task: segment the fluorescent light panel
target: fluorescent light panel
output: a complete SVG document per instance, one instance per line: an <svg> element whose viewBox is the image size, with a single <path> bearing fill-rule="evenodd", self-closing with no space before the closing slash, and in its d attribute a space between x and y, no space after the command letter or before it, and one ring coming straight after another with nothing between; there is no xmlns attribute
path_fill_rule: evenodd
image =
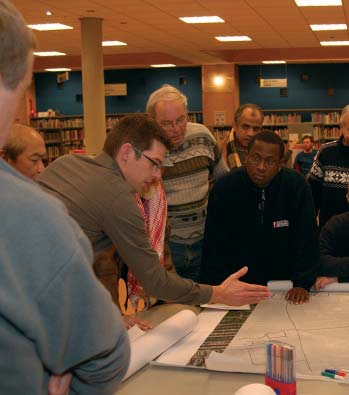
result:
<svg viewBox="0 0 349 395"><path fill-rule="evenodd" d="M45 24L40 24L28 25L29 28L40 31L63 30L73 29L73 27L66 25L58 23L47 23Z"/></svg>
<svg viewBox="0 0 349 395"><path fill-rule="evenodd" d="M45 51L41 52L33 52L34 55L39 56L65 56L66 54L62 52L52 51Z"/></svg>
<svg viewBox="0 0 349 395"><path fill-rule="evenodd" d="M216 36L215 39L222 42L237 42L248 41L252 41L250 37L246 36Z"/></svg>
<svg viewBox="0 0 349 395"><path fill-rule="evenodd" d="M174 64L152 64L154 65L150 65L150 67L158 68L171 67L176 67L176 65Z"/></svg>
<svg viewBox="0 0 349 395"><path fill-rule="evenodd" d="M342 4L342 0L295 0L296 5L300 7L307 6L341 6Z"/></svg>
<svg viewBox="0 0 349 395"><path fill-rule="evenodd" d="M120 41L115 40L113 41L104 41L102 42L102 46L124 46L128 44Z"/></svg>
<svg viewBox="0 0 349 395"><path fill-rule="evenodd" d="M46 68L45 71L56 72L70 71L73 69L67 68Z"/></svg>
<svg viewBox="0 0 349 395"><path fill-rule="evenodd" d="M310 26L313 31L321 31L338 30L347 30L347 25L345 24L315 24Z"/></svg>
<svg viewBox="0 0 349 395"><path fill-rule="evenodd" d="M285 64L286 62L287 61L279 60L274 60L272 61L262 61L263 64Z"/></svg>
<svg viewBox="0 0 349 395"><path fill-rule="evenodd" d="M223 23L225 22L223 19L218 16L196 16L192 17L179 17L180 20L186 23L194 24L205 23Z"/></svg>
<svg viewBox="0 0 349 395"><path fill-rule="evenodd" d="M349 46L349 41L322 41L319 43L323 46Z"/></svg>

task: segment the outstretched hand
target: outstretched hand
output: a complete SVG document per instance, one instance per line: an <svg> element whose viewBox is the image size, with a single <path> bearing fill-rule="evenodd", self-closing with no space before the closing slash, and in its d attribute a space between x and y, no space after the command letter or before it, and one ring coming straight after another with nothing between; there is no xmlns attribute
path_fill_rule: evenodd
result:
<svg viewBox="0 0 349 395"><path fill-rule="evenodd" d="M306 289L299 287L294 287L288 291L285 298L291 303L294 304L303 304L309 302L309 293Z"/></svg>
<svg viewBox="0 0 349 395"><path fill-rule="evenodd" d="M211 301L211 303L221 303L233 306L240 306L246 304L255 304L270 297L271 293L267 286L252 284L240 281L240 278L246 274L248 270L246 266L228 277L218 286L214 286Z"/></svg>

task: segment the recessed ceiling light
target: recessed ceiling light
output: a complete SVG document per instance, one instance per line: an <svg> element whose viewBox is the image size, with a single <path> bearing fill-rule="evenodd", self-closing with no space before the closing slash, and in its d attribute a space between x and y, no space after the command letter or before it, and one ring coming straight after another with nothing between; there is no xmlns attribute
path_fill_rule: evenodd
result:
<svg viewBox="0 0 349 395"><path fill-rule="evenodd" d="M221 18L218 16L196 16L194 17L180 17L179 19L182 21L186 23L194 24L203 23L224 23L225 21Z"/></svg>
<svg viewBox="0 0 349 395"><path fill-rule="evenodd" d="M342 4L342 0L295 0L296 4L300 7L307 6L341 6Z"/></svg>
<svg viewBox="0 0 349 395"><path fill-rule="evenodd" d="M103 41L102 44L102 46L124 46L128 44L120 41Z"/></svg>
<svg viewBox="0 0 349 395"><path fill-rule="evenodd" d="M44 13L48 16L51 16L52 14L53 13L49 10L48 10Z"/></svg>
<svg viewBox="0 0 349 395"><path fill-rule="evenodd" d="M73 70L69 68L46 68L45 70L47 71L54 72L69 71Z"/></svg>
<svg viewBox="0 0 349 395"><path fill-rule="evenodd" d="M222 42L235 42L248 41L252 41L250 37L246 36L216 36L215 39Z"/></svg>
<svg viewBox="0 0 349 395"><path fill-rule="evenodd" d="M43 24L40 24L28 25L29 28L40 31L60 30L64 30L73 29L73 27L59 23L47 23Z"/></svg>
<svg viewBox="0 0 349 395"><path fill-rule="evenodd" d="M66 54L62 52L52 51L43 51L41 52L33 52L34 55L39 56L43 56L41 57L48 56L65 56Z"/></svg>
<svg viewBox="0 0 349 395"><path fill-rule="evenodd" d="M347 29L347 25L345 24L314 24L310 26L313 31L321 31L338 30L345 30Z"/></svg>
<svg viewBox="0 0 349 395"><path fill-rule="evenodd" d="M152 64L154 65L150 65L150 67L158 68L169 67L176 67L176 65L174 64Z"/></svg>
<svg viewBox="0 0 349 395"><path fill-rule="evenodd" d="M322 41L319 43L323 46L347 46L349 45L349 41Z"/></svg>
<svg viewBox="0 0 349 395"><path fill-rule="evenodd" d="M285 64L286 62L287 61L279 60L273 60L271 61L262 61L263 64Z"/></svg>

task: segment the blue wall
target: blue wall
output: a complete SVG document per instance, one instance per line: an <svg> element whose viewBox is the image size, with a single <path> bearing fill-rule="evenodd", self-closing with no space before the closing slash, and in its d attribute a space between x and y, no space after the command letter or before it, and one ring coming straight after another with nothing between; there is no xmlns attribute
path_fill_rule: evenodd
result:
<svg viewBox="0 0 349 395"><path fill-rule="evenodd" d="M148 69L118 70L105 70L105 83L127 83L127 96L116 96L106 97L106 113L117 113L144 112L147 99L151 93L165 83L168 83L180 89L188 98L188 107L190 111L202 111L201 67L196 67L190 68L185 68ZM47 72L49 73L35 73L35 77L37 111L45 111L50 108L54 110L58 110L61 114L68 115L82 114L83 110L82 103L77 96L82 95L82 83L81 72L69 72L69 81L65 81L61 90L56 83L57 73ZM185 79L187 84L180 84L180 79Z"/></svg>
<svg viewBox="0 0 349 395"><path fill-rule="evenodd" d="M340 108L349 103L349 64L310 64L300 65L278 65L240 66L240 103L252 102L258 104L265 109ZM202 111L201 67L197 67L187 68L148 69L122 70L105 70L105 83L127 83L128 96L123 96L106 97L106 113L144 112L147 99L150 93L165 83L169 83L175 86L188 96L189 111ZM64 83L63 89L58 89L56 81L56 73L35 73L37 111L45 111L50 108L57 110L66 115L83 113L82 102L77 100L77 96L82 94L81 72L70 72L70 79ZM288 78L288 97L280 97L280 88L260 88L256 78L261 75L265 78ZM309 81L301 81L301 73L309 74ZM334 96L327 96L327 88L334 88ZM188 85L180 85L180 78L184 78Z"/></svg>
<svg viewBox="0 0 349 395"><path fill-rule="evenodd" d="M241 104L250 102L255 103L266 109L288 109L317 108L341 108L349 103L349 64L308 64L300 65L286 65L240 66L240 100ZM280 88L260 88L256 78L261 75L264 78L288 78L288 97L280 97ZM309 75L309 81L302 81L301 77L302 72ZM327 88L334 88L334 96L327 96Z"/></svg>

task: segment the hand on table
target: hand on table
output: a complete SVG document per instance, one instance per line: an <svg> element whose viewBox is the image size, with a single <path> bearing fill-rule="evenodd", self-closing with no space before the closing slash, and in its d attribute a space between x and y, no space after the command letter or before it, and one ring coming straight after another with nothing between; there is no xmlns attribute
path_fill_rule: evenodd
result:
<svg viewBox="0 0 349 395"><path fill-rule="evenodd" d="M246 266L231 275L218 286L214 286L211 300L210 303L222 303L234 306L240 306L246 304L255 304L261 301L269 298L272 294L269 289L265 286L245 283L239 280L241 277L247 273L248 269Z"/></svg>
<svg viewBox="0 0 349 395"><path fill-rule="evenodd" d="M313 286L314 289L317 290L324 288L327 285L333 283L338 282L338 277L330 277L320 276L322 277L317 277L317 278Z"/></svg>
<svg viewBox="0 0 349 395"><path fill-rule="evenodd" d="M145 331L146 331L152 328L153 326L148 322L139 318L138 318L134 315L124 315L123 317L125 326L127 330L134 326L134 325L138 325L139 328Z"/></svg>
<svg viewBox="0 0 349 395"><path fill-rule="evenodd" d="M66 374L58 375L54 375L50 376L48 384L48 395L69 395L69 390L72 379L72 374L70 373L64 373Z"/></svg>
<svg viewBox="0 0 349 395"><path fill-rule="evenodd" d="M295 287L293 288L287 292L285 299L289 301L290 303L295 304L303 304L309 302L309 293L306 289L299 287Z"/></svg>

